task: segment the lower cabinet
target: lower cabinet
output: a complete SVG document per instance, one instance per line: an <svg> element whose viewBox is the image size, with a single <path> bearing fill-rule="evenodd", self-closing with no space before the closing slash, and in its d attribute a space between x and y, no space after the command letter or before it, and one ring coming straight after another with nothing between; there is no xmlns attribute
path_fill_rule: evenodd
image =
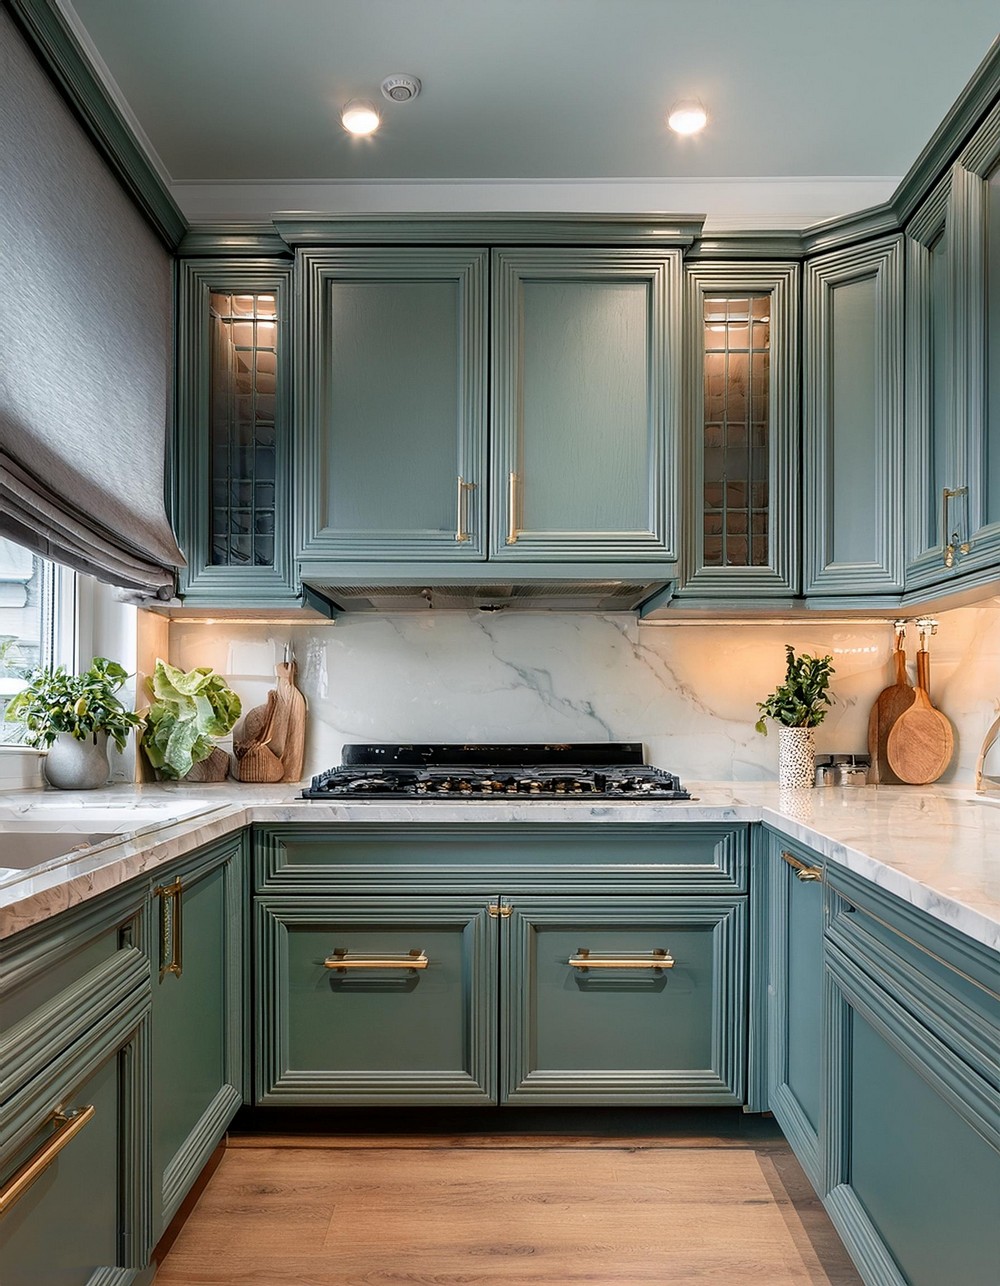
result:
<svg viewBox="0 0 1000 1286"><path fill-rule="evenodd" d="M154 975L152 985L152 1142L154 1239L160 1237L243 1101L246 996L244 950L245 888L244 839L238 835L173 864L154 881L151 889Z"/></svg>
<svg viewBox="0 0 1000 1286"><path fill-rule="evenodd" d="M568 828L551 827L548 844L533 831L518 845L511 828L457 827L439 837L324 830L264 831L257 846L256 951L256 1101L261 1104L739 1104L745 1101L747 1046L746 829L662 827L652 830L582 827L574 845ZM461 883L475 890L459 897Z"/></svg>
<svg viewBox="0 0 1000 1286"><path fill-rule="evenodd" d="M821 859L807 849L769 832L766 846L767 959L767 1102L817 1192L822 1194L823 1178L819 1138L821 1114L822 1076L824 906Z"/></svg>
<svg viewBox="0 0 1000 1286"><path fill-rule="evenodd" d="M2 1034L5 1098L0 1112L0 1279L7 1286L122 1286L137 1279L150 1251L147 1193L148 964L142 952L126 946Z"/></svg>

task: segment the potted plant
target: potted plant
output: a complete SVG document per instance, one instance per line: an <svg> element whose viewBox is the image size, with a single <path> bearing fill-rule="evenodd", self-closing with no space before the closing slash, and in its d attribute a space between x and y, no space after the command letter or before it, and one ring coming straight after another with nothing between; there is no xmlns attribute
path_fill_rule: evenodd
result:
<svg viewBox="0 0 1000 1286"><path fill-rule="evenodd" d="M214 758L214 765L197 775L199 780L223 780L228 770L228 755L214 744L214 739L226 735L241 715L240 698L215 671L208 667L200 667L185 672L157 658L150 686L154 699L145 713L145 724L141 744L149 762L161 778L175 780L187 777L195 766Z"/></svg>
<svg viewBox="0 0 1000 1286"><path fill-rule="evenodd" d="M779 784L783 787L805 787L814 785L815 763L814 729L826 716L826 708L832 704L827 694L831 677L835 673L830 655L819 658L804 654L797 657L792 646L786 645L786 670L784 682L757 707L761 714L755 726L758 732L767 735L766 719L770 718L779 724Z"/></svg>
<svg viewBox="0 0 1000 1286"><path fill-rule="evenodd" d="M127 709L116 695L129 676L123 666L104 657L96 657L86 671L77 675L69 674L64 666L35 668L22 674L26 685L7 702L4 718L24 724L27 744L50 748L42 769L49 784L62 789L92 789L105 785L109 775L107 743L109 738L123 751L130 731L143 725L141 716Z"/></svg>

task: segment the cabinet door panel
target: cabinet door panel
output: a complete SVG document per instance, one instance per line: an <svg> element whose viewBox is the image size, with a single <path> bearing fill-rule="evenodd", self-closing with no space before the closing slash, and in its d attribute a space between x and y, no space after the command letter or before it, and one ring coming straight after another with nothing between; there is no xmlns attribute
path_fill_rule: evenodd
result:
<svg viewBox="0 0 1000 1286"><path fill-rule="evenodd" d="M157 1233L163 1232L243 1100L244 957L243 952L244 886L241 842L229 843L170 870L171 880L157 886L168 891L174 878L179 879L180 924L165 920L158 982L153 983L153 1138L154 1206ZM152 898L156 917L173 915L170 892ZM182 964L179 975L164 967L175 957Z"/></svg>
<svg viewBox="0 0 1000 1286"><path fill-rule="evenodd" d="M368 250L309 251L303 255L304 315L301 331L305 348L300 419L302 449L300 479L303 524L300 543L306 557L357 559L483 558L484 552L485 480L482 475L485 433L486 254L475 250L388 247Z"/></svg>
<svg viewBox="0 0 1000 1286"><path fill-rule="evenodd" d="M502 1101L562 1103L741 1103L745 1068L744 930L745 899L598 899L515 898L505 938L509 1043L504 1055L507 1080ZM673 967L649 967L657 950L669 951ZM568 963L585 951L598 959L584 969ZM601 967L601 959L629 960L629 967Z"/></svg>
<svg viewBox="0 0 1000 1286"><path fill-rule="evenodd" d="M279 900L258 903L259 980L258 1015L264 1037L258 1086L259 1102L428 1103L493 1102L496 1001L495 927L485 904L386 898L376 902L346 898L305 903ZM412 950L424 953L427 963L419 969L404 963ZM344 969L324 965L339 949L348 952ZM364 965L365 956L401 962L393 968Z"/></svg>
<svg viewBox="0 0 1000 1286"><path fill-rule="evenodd" d="M768 968L767 1007L768 1103L814 1187L820 1192L823 1180L819 1148L822 1072L823 929L824 925L823 886L819 880L798 878L821 873L819 859L809 852L773 835L768 838L768 911L767 934Z"/></svg>
<svg viewBox="0 0 1000 1286"><path fill-rule="evenodd" d="M899 591L903 588L902 487L903 350L902 345L903 276L901 238L817 257L806 265L804 328L804 417L805 469L804 530L806 534L804 590L807 595L860 595Z"/></svg>
<svg viewBox="0 0 1000 1286"><path fill-rule="evenodd" d="M491 559L598 559L628 556L674 558L674 461L679 399L679 251L649 252L576 249L494 251L492 536Z"/></svg>

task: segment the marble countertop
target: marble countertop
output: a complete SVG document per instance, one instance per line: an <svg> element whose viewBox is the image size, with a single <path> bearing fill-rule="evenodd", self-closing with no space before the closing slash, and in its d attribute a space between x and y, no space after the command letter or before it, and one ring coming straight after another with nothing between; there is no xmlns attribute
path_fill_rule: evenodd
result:
<svg viewBox="0 0 1000 1286"><path fill-rule="evenodd" d="M760 821L1000 952L1000 797L980 798L960 788L858 787L781 792L775 783L706 783L690 785L691 801L662 803L573 801L475 802L399 801L332 803L296 799L297 786L251 786L230 782L213 785L162 784L112 787L82 794L26 791L0 795L0 938L4 938L254 822L408 823L505 822L754 822ZM13 855L18 834L42 828L111 835L97 845L28 870L5 869L4 850Z"/></svg>

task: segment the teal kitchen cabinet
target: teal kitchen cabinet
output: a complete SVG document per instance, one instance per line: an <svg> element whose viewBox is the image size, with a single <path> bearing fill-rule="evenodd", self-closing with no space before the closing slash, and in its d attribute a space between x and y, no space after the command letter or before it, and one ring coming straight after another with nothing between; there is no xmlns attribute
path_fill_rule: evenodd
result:
<svg viewBox="0 0 1000 1286"><path fill-rule="evenodd" d="M299 590L292 559L290 486L292 466L289 318L292 266L271 260L200 260L182 261L178 267L178 352L174 476L174 520L179 542L188 560L180 572L178 591L187 606L223 604L230 607L287 608L297 605Z"/></svg>
<svg viewBox="0 0 1000 1286"><path fill-rule="evenodd" d="M825 993L827 1034L826 1205L861 1274L871 1286L937 1286L944 1281L962 1282L962 1286L994 1286L1000 1255L996 1200L1000 1185L1000 1120L996 1033L1000 1012L996 953L951 933L947 927L846 872L830 872L826 874L835 895L825 950Z"/></svg>
<svg viewBox="0 0 1000 1286"><path fill-rule="evenodd" d="M148 1107L150 981L148 958L140 948L145 902L136 891L58 917L58 922L33 927L5 944L3 979L0 983L2 1094L0 1101L0 1277L6 1286L35 1286L42 1282L71 1286L124 1286L141 1278L152 1246L149 1216Z"/></svg>
<svg viewBox="0 0 1000 1286"><path fill-rule="evenodd" d="M900 594L904 581L902 444L903 434L903 238L892 237L816 256L805 263L803 321L803 592L807 597L838 598Z"/></svg>
<svg viewBox="0 0 1000 1286"><path fill-rule="evenodd" d="M932 586L960 590L995 581L1000 565L1000 108L995 108L908 225L907 409L908 493L909 508L907 586L917 591Z"/></svg>
<svg viewBox="0 0 1000 1286"><path fill-rule="evenodd" d="M741 1103L745 1098L747 1043L746 905L748 830L742 826L542 826L274 826L255 831L256 1102L261 1103L493 1103L596 1104Z"/></svg>
<svg viewBox="0 0 1000 1286"><path fill-rule="evenodd" d="M824 907L822 861L815 853L765 829L767 990L766 997L767 1103L817 1192L822 1195L824 1178L820 1147L822 1083Z"/></svg>
<svg viewBox="0 0 1000 1286"><path fill-rule="evenodd" d="M237 835L159 870L151 890L154 975L152 986L152 1137L154 1239L161 1236L244 1100L247 994L244 952L246 907L244 839Z"/></svg>
<svg viewBox="0 0 1000 1286"><path fill-rule="evenodd" d="M679 433L681 398L680 313L681 251L676 249L524 247L494 250L492 258L492 353L491 560L503 561L676 560L676 447Z"/></svg>
<svg viewBox="0 0 1000 1286"><path fill-rule="evenodd" d="M503 898L502 975L506 1011L502 1028L503 1103L594 1105L739 1104L744 1102L746 1062L746 897L643 897L575 896L568 882L564 896Z"/></svg>
<svg viewBox="0 0 1000 1286"><path fill-rule="evenodd" d="M372 560L466 560L486 557L486 441L488 252L482 249L428 246L307 249L299 254L300 292L297 377L299 550L305 559Z"/></svg>
<svg viewBox="0 0 1000 1286"><path fill-rule="evenodd" d="M799 591L799 265L767 262L752 263L696 263L685 270L685 406L682 471L685 508L682 549L682 582L676 600L792 597Z"/></svg>

